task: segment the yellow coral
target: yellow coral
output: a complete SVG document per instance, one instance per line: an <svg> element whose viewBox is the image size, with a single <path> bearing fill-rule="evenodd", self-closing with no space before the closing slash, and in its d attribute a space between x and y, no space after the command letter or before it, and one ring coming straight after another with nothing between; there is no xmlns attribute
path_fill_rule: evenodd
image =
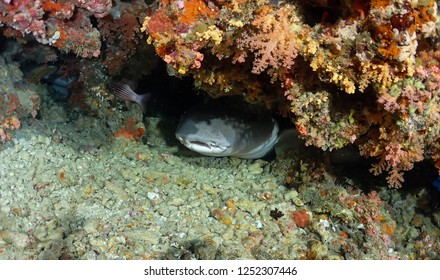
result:
<svg viewBox="0 0 440 280"><path fill-rule="evenodd" d="M228 23L231 27L232 26L240 28L244 26L244 23L240 20L239 20L232 19L228 21Z"/></svg>
<svg viewBox="0 0 440 280"><path fill-rule="evenodd" d="M147 16L146 18L145 16L141 29L140 28L141 32L147 32L148 28L148 23L150 19L151 18Z"/></svg>
<svg viewBox="0 0 440 280"><path fill-rule="evenodd" d="M342 84L342 85L347 93L352 94L355 92L356 88L354 82L349 79L346 77L344 77L341 82Z"/></svg>
<svg viewBox="0 0 440 280"><path fill-rule="evenodd" d="M203 32L196 32L196 35L201 38L205 40L213 39L215 45L219 45L221 43L223 35L223 31L217 28L217 26L213 25L212 25L207 28L209 29Z"/></svg>
<svg viewBox="0 0 440 280"><path fill-rule="evenodd" d="M179 67L178 72L179 74L184 75L187 71L188 70L184 67Z"/></svg>
<svg viewBox="0 0 440 280"><path fill-rule="evenodd" d="M319 44L318 42L314 41L310 38L305 38L305 41L303 51L306 54L312 55L316 54L317 50L318 50Z"/></svg>
<svg viewBox="0 0 440 280"><path fill-rule="evenodd" d="M337 85L340 85L344 91L350 94L354 93L356 89L354 82L347 77L342 73L341 72L341 68L340 66L334 67L331 62L326 65L325 71L329 73L331 73L330 82L331 82Z"/></svg>

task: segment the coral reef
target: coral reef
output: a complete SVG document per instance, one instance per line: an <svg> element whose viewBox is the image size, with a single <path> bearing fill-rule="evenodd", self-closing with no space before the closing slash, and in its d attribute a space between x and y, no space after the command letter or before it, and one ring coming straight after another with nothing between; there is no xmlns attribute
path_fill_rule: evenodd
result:
<svg viewBox="0 0 440 280"><path fill-rule="evenodd" d="M16 63L12 62L7 63L4 57L0 55L0 126L0 143L1 143L11 139L10 131L19 128L21 124L20 119L31 116L35 118L37 116L40 103L40 98L37 92L37 87L25 80L23 74Z"/></svg>
<svg viewBox="0 0 440 280"><path fill-rule="evenodd" d="M131 3L124 3L120 1L114 1L115 5L109 0L98 0L88 1L80 0L58 1L49 0L35 1L24 0L26 1L0 1L0 26L4 26L2 30L5 37L16 37L26 42L34 39L40 43L55 47L65 52L70 52L85 58L99 57L101 53L104 42L108 61L114 60L128 54L133 54L133 43L135 46L141 37L134 37L140 33L138 26L140 25L137 17L145 16L146 7L144 1L131 1ZM112 49L111 46L117 46L119 51ZM118 37L121 42L116 42ZM98 20L98 24L93 23Z"/></svg>
<svg viewBox="0 0 440 280"><path fill-rule="evenodd" d="M336 1L314 0L162 0L154 1L64 0L18 1L0 0L0 194L0 259L440 259L439 177L436 173L440 168L440 22L435 0L352 0ZM201 100L192 97L193 81L196 88L214 97L235 95L215 104L220 107L232 106L246 111L264 106L281 115L280 127L287 127L289 119L302 139L295 149L284 151L272 160L244 160L232 157L201 157L182 147L175 138L177 119L186 106ZM144 114L139 107L120 102L110 94L107 85L113 81L123 82L140 92L151 91L151 110ZM48 73L65 82L66 94L50 93ZM337 151L356 160L362 155L372 160L336 166ZM386 187L385 176L373 177L385 173L390 187L412 186L401 190ZM166 71L184 81L169 77L163 78ZM156 66L159 59L163 60L162 68ZM152 75L142 78L154 68Z"/></svg>
<svg viewBox="0 0 440 280"><path fill-rule="evenodd" d="M439 110L439 42L440 26L437 3L433 0L418 1L400 0L360 0L344 1L339 5L325 1L291 1L247 0L210 1L165 0L155 1L149 6L143 1L61 1L46 0L42 1L0 1L0 25L3 36L14 37L23 44L35 41L84 58L100 57L94 63L83 59L75 71L79 77L72 87L71 103L86 110L101 107L99 98L108 99L102 86L111 76L131 81L134 85L156 62L148 48L141 43L145 36L156 52L167 64L168 74L180 77L189 76L193 78L195 86L212 96L243 95L248 102L261 103L285 116L289 117L306 143L326 150L338 149L351 144L357 145L361 155L378 159L371 169L374 174L387 173L389 186L400 187L404 181L403 172L412 169L415 163L429 158L440 171ZM45 56L46 62L55 60L59 53ZM95 94L85 94L84 87L94 89Z"/></svg>
<svg viewBox="0 0 440 280"><path fill-rule="evenodd" d="M61 2L46 0L44 1L4 1L0 2L0 24L8 26L3 33L6 35L21 36L23 37L28 34L32 35L38 42L54 46L68 52L71 51L82 57L99 57L101 44L99 31L93 27L90 18L91 14L98 18L105 16L109 11L111 7L111 1L107 0L97 1L69 1Z"/></svg>
<svg viewBox="0 0 440 280"><path fill-rule="evenodd" d="M391 187L400 187L404 179L403 172L412 169L414 163L431 158L440 171L439 126L439 105L438 36L440 32L437 3L433 0L422 1L372 0L345 1L338 7L326 1L248 1L244 0L208 1L163 0L156 2L154 12L145 18L142 29L148 36L148 42L154 45L156 52L168 65L168 70L171 75L181 76L188 75L195 79L195 85L215 97L229 95L245 95L246 99L253 102L261 102L285 115L290 117L307 144L316 146L326 150L337 149L352 143L358 146L361 154L378 160L371 170L374 174L388 172L388 182Z"/></svg>

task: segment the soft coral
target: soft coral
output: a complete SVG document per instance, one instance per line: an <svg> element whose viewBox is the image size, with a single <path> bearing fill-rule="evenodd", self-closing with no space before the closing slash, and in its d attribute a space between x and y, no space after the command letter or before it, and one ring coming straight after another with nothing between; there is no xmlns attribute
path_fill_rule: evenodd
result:
<svg viewBox="0 0 440 280"><path fill-rule="evenodd" d="M122 128L115 133L114 136L116 138L122 137L127 139L131 141L134 141L138 142L144 133L144 129L141 127L135 128L134 122L134 118L129 118L128 123Z"/></svg>
<svg viewBox="0 0 440 280"><path fill-rule="evenodd" d="M298 43L295 38L298 37L295 31L292 27L299 20L296 15L294 6L287 6L273 12L268 8L262 8L251 24L254 30L250 32L244 32L241 39L238 40L238 45L240 49L245 50L249 49L255 55L252 72L256 74L260 74L267 69L272 78L276 80L275 73L277 76L281 72L287 72L293 65L298 53Z"/></svg>

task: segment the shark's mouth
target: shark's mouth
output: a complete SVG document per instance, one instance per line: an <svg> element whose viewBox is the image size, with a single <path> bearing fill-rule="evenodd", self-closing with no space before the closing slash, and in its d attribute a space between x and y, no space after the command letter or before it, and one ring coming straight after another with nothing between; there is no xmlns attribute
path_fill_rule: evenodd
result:
<svg viewBox="0 0 440 280"><path fill-rule="evenodd" d="M186 147L191 150L205 155L212 156L227 156L226 152L228 148L229 147L220 146L214 143L208 143L200 141L194 140L190 141L182 138L183 137L178 136L177 139Z"/></svg>
<svg viewBox="0 0 440 280"><path fill-rule="evenodd" d="M210 149L213 147L219 147L217 146L213 146L203 142L197 141L187 141L193 146L202 146L207 148Z"/></svg>
<svg viewBox="0 0 440 280"><path fill-rule="evenodd" d="M221 146L214 143L209 143L198 141L187 141L187 144L185 146L195 151L206 155L217 156L224 156L224 152L229 148L225 146Z"/></svg>

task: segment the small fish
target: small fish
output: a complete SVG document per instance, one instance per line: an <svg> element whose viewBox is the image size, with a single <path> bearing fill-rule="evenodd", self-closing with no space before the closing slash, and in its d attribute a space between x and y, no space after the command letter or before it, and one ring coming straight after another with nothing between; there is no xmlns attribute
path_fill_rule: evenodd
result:
<svg viewBox="0 0 440 280"><path fill-rule="evenodd" d="M43 79L48 77L58 71L58 67L53 65L42 65L32 69L32 70L26 73L26 79L30 82L34 84L39 84Z"/></svg>
<svg viewBox="0 0 440 280"><path fill-rule="evenodd" d="M147 108L147 103L151 95L150 94L146 94L140 95L134 92L128 85L121 83L113 83L108 86L108 91L115 96L120 99L128 102L129 101L137 103L145 115Z"/></svg>

